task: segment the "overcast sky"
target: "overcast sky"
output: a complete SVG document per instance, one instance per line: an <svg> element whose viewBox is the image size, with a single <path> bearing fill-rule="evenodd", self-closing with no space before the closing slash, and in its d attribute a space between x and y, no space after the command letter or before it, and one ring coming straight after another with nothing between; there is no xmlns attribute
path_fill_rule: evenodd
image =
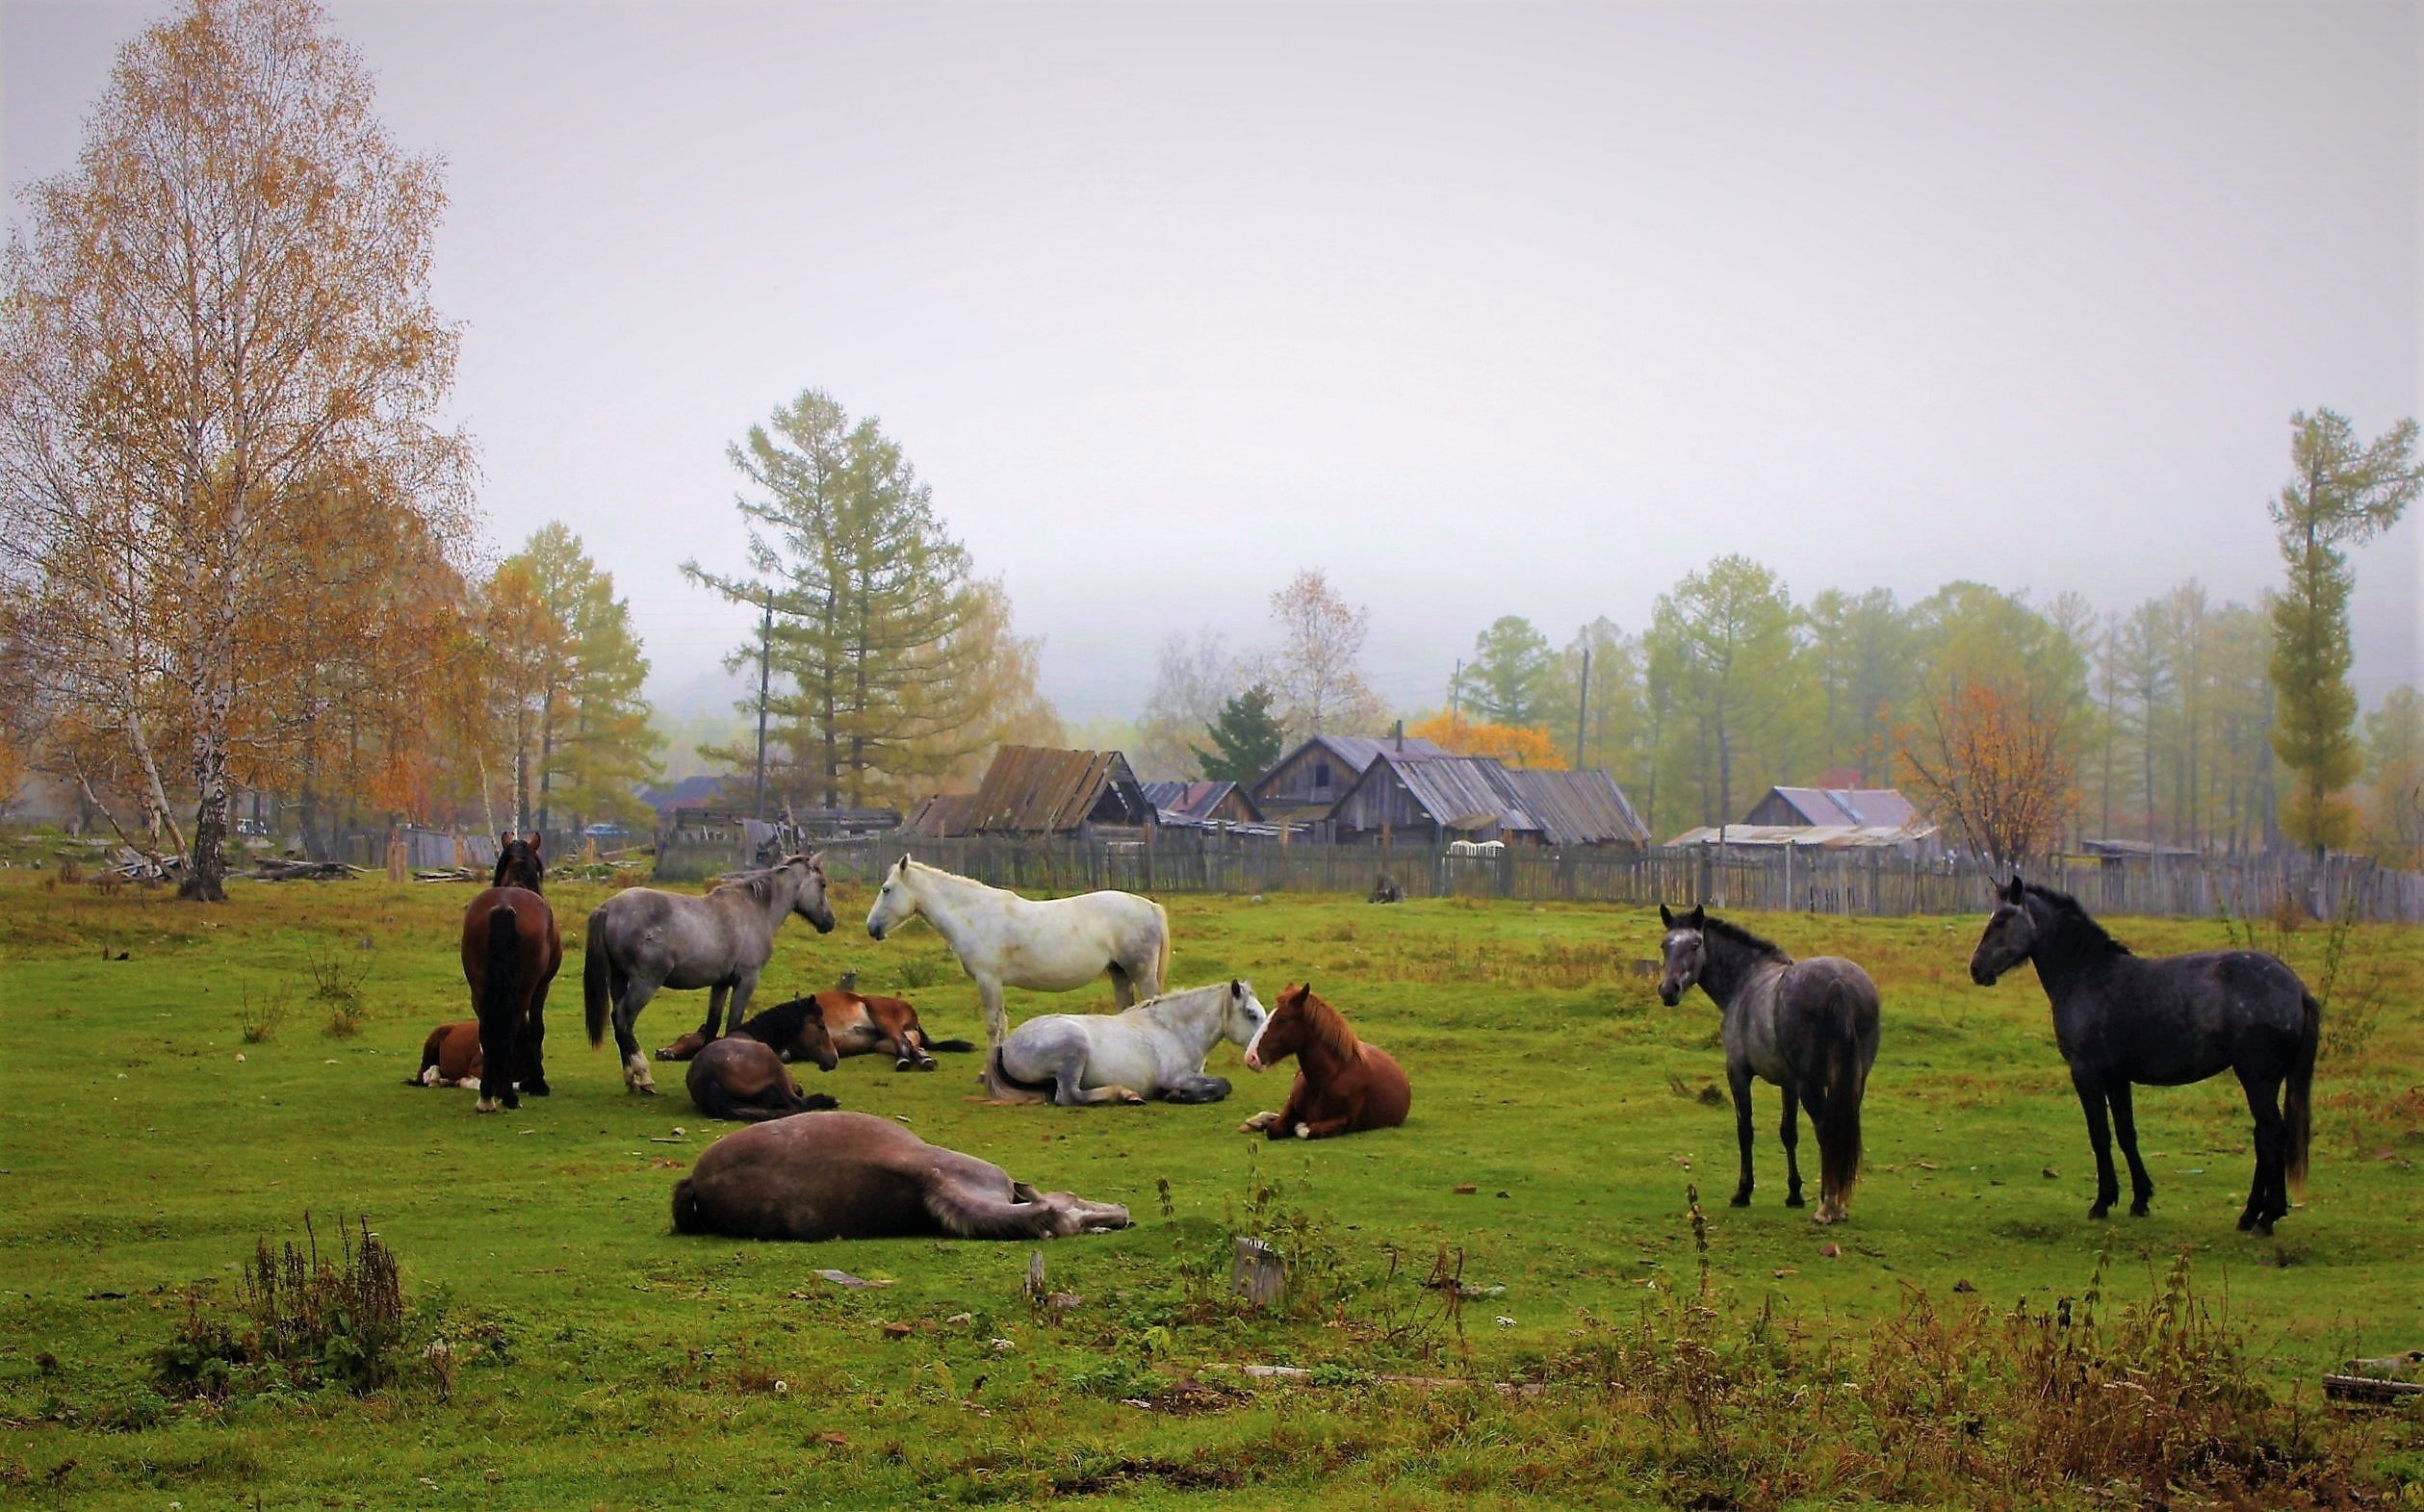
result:
<svg viewBox="0 0 2424 1512"><path fill-rule="evenodd" d="M1911 600L1956 577L2124 607L2194 573L2219 597L2253 601L2279 574L2263 505L2284 480L2290 411L2331 405L2369 435L2424 407L2418 101L2424 46L2416 4L1316 6L388 4L332 7L379 79L378 110L406 148L444 155L452 203L437 251L437 302L467 326L456 406L483 449L482 501L501 543L563 518L629 594L663 694L683 703L747 621L682 582L675 562L741 565L725 444L804 386L821 386L898 438L984 574L1004 577L1065 715L1134 714L1164 634L1211 625L1242 646L1261 636L1269 593L1315 566L1374 613L1369 668L1399 705L1437 704L1450 665L1492 617L1520 611L1560 642L1599 613L1637 630L1658 592L1716 554L1742 551L1779 570L1796 594L1885 584ZM161 7L0 6L0 171L11 190L68 166L116 48ZM2360 556L2360 685L2367 700L2420 674L2422 518Z"/></svg>

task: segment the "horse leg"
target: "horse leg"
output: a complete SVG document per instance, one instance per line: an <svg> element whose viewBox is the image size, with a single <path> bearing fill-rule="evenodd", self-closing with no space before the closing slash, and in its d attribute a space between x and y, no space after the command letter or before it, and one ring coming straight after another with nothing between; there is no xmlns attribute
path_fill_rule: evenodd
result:
<svg viewBox="0 0 2424 1512"><path fill-rule="evenodd" d="M730 982L718 982L709 987L706 1015L697 1033L704 1041L710 1043L720 1037L726 997L731 989ZM740 1015L735 1008L734 1022L737 1027Z"/></svg>
<svg viewBox="0 0 2424 1512"><path fill-rule="evenodd" d="M981 1006L987 1034L989 1053L999 1050L1006 1037L1006 1011L1004 1006L1002 985L998 978L981 975L977 980Z"/></svg>
<svg viewBox="0 0 2424 1512"><path fill-rule="evenodd" d="M2269 1237L2274 1221L2287 1213L2285 1175L2285 1125L2278 1104L2280 1079L2241 1073L2243 1089L2255 1124L2254 1144L2256 1166L2249 1201L2238 1222L2238 1229Z"/></svg>
<svg viewBox="0 0 2424 1512"><path fill-rule="evenodd" d="M1122 965L1116 961L1110 964L1107 969L1112 982L1116 1008L1122 1011L1134 1005L1138 999L1134 976Z"/></svg>
<svg viewBox="0 0 2424 1512"><path fill-rule="evenodd" d="M1752 1073L1747 1065L1728 1065L1728 1078L1736 1115L1740 1164L1740 1176L1737 1190L1730 1200L1732 1206L1741 1207L1749 1205L1754 1186L1752 1146L1753 1142L1753 1118L1751 1099Z"/></svg>
<svg viewBox="0 0 2424 1512"><path fill-rule="evenodd" d="M1799 1208L1805 1205L1802 1193L1802 1184L1797 1167L1797 1149L1799 1098L1794 1087L1787 1086L1783 1091L1783 1112L1781 1139L1787 1160L1789 1191L1786 1205L1791 1208Z"/></svg>
<svg viewBox="0 0 2424 1512"><path fill-rule="evenodd" d="M1115 1084L1090 1089L1082 1087L1081 1081L1084 1063L1081 1056L1072 1055L1063 1061L1055 1073L1054 1103L1065 1107L1112 1103L1140 1104L1148 1100L1128 1088Z"/></svg>
<svg viewBox="0 0 2424 1512"><path fill-rule="evenodd" d="M1225 1100L1231 1090L1231 1085L1226 1079L1206 1074L1182 1077L1164 1089L1166 1101L1183 1104L1201 1104Z"/></svg>
<svg viewBox="0 0 2424 1512"><path fill-rule="evenodd" d="M523 1021L521 1040L522 1067L520 1089L530 1096L548 1096L552 1092L544 1075L542 1053L545 1035L544 1018L544 984L534 994Z"/></svg>
<svg viewBox="0 0 2424 1512"><path fill-rule="evenodd" d="M2112 1159L2110 1132L2107 1122L2105 1093L2102 1086L2075 1071L2074 1078L2075 1089L2081 1103L2098 1167L2098 1188L2097 1198L2089 1213L2091 1218L2103 1219L2119 1193L2118 1182Z"/></svg>
<svg viewBox="0 0 2424 1512"><path fill-rule="evenodd" d="M1354 1120L1351 1115L1342 1114L1336 1116L1298 1123L1294 1130L1295 1137L1304 1140L1333 1138L1352 1132Z"/></svg>
<svg viewBox="0 0 2424 1512"><path fill-rule="evenodd" d="M922 1032L904 1023L894 1029L890 1043L890 1052L895 1056L895 1072L910 1070L934 1071L938 1064L924 1046Z"/></svg>
<svg viewBox="0 0 2424 1512"><path fill-rule="evenodd" d="M2132 1200L2129 1211L2133 1217L2147 1217L2154 1188L2141 1158L2135 1134L2131 1087L2127 1079L2123 1077L2115 1080L2106 1089L2114 1131L2130 1172Z"/></svg>
<svg viewBox="0 0 2424 1512"><path fill-rule="evenodd" d="M623 1059L627 1089L634 1093L654 1095L657 1091L647 1062L640 1050L635 1034L636 1017L658 989L658 984L634 977L627 980L616 1000L613 1021L618 1051Z"/></svg>

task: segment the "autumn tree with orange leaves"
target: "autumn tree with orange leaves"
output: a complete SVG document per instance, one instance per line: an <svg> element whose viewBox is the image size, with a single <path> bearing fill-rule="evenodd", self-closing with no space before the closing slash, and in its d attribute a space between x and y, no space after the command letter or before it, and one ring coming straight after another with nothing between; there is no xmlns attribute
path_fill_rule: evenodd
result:
<svg viewBox="0 0 2424 1512"><path fill-rule="evenodd" d="M1569 763L1548 732L1535 729L1471 720L1451 709L1408 725L1406 734L1430 740L1450 754L1495 757L1508 766L1542 770L1566 770Z"/></svg>
<svg viewBox="0 0 2424 1512"><path fill-rule="evenodd" d="M2044 856L2057 840L2075 801L2073 762L2060 720L2041 709L2024 683L2005 686L1973 682L1955 685L1927 701L1923 723L1899 731L1899 763L1903 782L1921 808L1972 851L2001 866Z"/></svg>
<svg viewBox="0 0 2424 1512"><path fill-rule="evenodd" d="M30 188L25 229L12 237L0 273L0 584L13 636L33 633L48 653L41 695L52 723L119 769L129 791L186 854L180 892L206 901L222 897L231 788L281 776L322 640L362 628L363 604L328 590L362 520L415 547L425 587L468 539L468 443L437 419L453 373L458 333L427 302L432 243L444 201L437 161L401 154L372 112L372 78L309 0L192 0L125 45L90 115L76 167ZM384 667L425 661L443 616L385 618ZM193 793L190 835L178 825L170 788ZM364 719L341 732L359 749Z"/></svg>

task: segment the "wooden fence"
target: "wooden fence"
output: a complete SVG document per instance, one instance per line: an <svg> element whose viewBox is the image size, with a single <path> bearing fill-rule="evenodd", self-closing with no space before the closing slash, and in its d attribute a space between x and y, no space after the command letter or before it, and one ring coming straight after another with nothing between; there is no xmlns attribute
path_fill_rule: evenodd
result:
<svg viewBox="0 0 2424 1512"><path fill-rule="evenodd" d="M1454 858L1424 848L1361 845L1278 845L1212 833L1165 834L1153 844L994 837L909 841L897 836L830 842L821 850L834 880L867 884L907 848L926 862L1035 896L1106 888L1163 894L1311 892L1367 895L1383 872L1408 896L1589 902L1639 907L1699 903L1742 910L1881 916L1986 912L1997 873L1975 860L1917 859L1878 851L1754 856L1691 846L1620 855L1509 849L1502 857ZM2143 859L2060 859L2028 869L2029 880L2072 893L2099 914L2261 917L2287 906L2313 917L2337 917L2344 909L2368 921L2424 922L2424 876L2382 868L2360 858L2263 857Z"/></svg>

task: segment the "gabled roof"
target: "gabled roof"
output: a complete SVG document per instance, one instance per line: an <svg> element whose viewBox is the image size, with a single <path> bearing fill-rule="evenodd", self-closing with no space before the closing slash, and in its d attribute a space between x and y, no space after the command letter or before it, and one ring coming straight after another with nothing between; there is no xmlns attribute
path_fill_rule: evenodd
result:
<svg viewBox="0 0 2424 1512"><path fill-rule="evenodd" d="M934 794L913 807L902 827L921 838L941 838L969 833L969 818L976 797L973 793Z"/></svg>
<svg viewBox="0 0 2424 1512"><path fill-rule="evenodd" d="M1364 737L1322 733L1311 736L1285 754L1251 784L1257 786L1274 772L1295 760L1312 747L1322 747L1355 775L1367 771L1376 758L1383 754L1416 757L1435 757L1450 755L1431 740L1413 736Z"/></svg>
<svg viewBox="0 0 2424 1512"><path fill-rule="evenodd" d="M1525 809L1539 822L1545 843L1556 846L1619 843L1646 847L1651 840L1645 826L1612 777L1602 769L1556 770L1513 769L1506 773Z"/></svg>
<svg viewBox="0 0 2424 1512"><path fill-rule="evenodd" d="M996 753L967 810L966 833L1066 833L1096 817L1112 823L1142 825L1153 822L1155 811L1122 753L1004 745ZM1108 797L1116 814L1097 813Z"/></svg>
<svg viewBox="0 0 2424 1512"><path fill-rule="evenodd" d="M1770 790L1811 825L1898 829L1912 824L1919 816L1915 807L1895 789L1871 789L1778 786Z"/></svg>
<svg viewBox="0 0 2424 1512"><path fill-rule="evenodd" d="M1258 819L1262 816L1258 807L1241 786L1235 782L1199 780L1192 782L1163 782L1143 783L1143 791L1158 810L1199 820L1209 817L1233 792L1244 805L1250 818Z"/></svg>
<svg viewBox="0 0 2424 1512"><path fill-rule="evenodd" d="M1723 827L1701 826L1686 832L1665 842L1670 847L1723 844L1730 847L1787 847L1826 850L1891 848L1918 844L1937 834L1937 827L1918 822L1905 827L1842 825L1793 826L1734 824Z"/></svg>
<svg viewBox="0 0 2424 1512"><path fill-rule="evenodd" d="M1393 774L1426 813L1447 830L1479 831L1495 825L1510 832L1537 832L1542 828L1529 813L1502 763L1492 757L1433 755L1380 753L1361 782L1380 781L1383 773Z"/></svg>

